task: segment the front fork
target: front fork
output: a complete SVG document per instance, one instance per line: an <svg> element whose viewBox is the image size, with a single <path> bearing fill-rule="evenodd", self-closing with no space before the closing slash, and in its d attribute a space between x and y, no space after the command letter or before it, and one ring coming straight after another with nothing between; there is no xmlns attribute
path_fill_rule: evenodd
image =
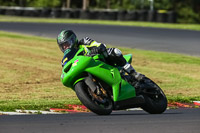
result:
<svg viewBox="0 0 200 133"><path fill-rule="evenodd" d="M97 78L93 77L90 73L88 73L88 77L85 78L85 82L87 86L91 89L92 92L97 94L98 95L103 94L104 96L108 96L106 91L100 82L95 79Z"/></svg>
<svg viewBox="0 0 200 133"><path fill-rule="evenodd" d="M90 95L93 97L92 99L99 102L100 103L105 104L103 103L107 103L106 102L105 98L109 97L108 93L107 92L104 88L99 81L95 80L97 79L95 78L90 74L88 72L88 77L86 77L84 81L85 81L86 84L89 88Z"/></svg>
<svg viewBox="0 0 200 133"><path fill-rule="evenodd" d="M85 82L87 86L91 89L91 91L95 93L97 90L98 89L96 84L93 82L95 82L94 79L91 74L88 73L88 77L85 78Z"/></svg>

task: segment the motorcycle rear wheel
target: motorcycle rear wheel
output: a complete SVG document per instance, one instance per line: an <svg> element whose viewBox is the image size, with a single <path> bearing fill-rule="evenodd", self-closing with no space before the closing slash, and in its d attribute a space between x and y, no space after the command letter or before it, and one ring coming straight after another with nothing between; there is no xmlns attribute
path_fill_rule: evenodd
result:
<svg viewBox="0 0 200 133"><path fill-rule="evenodd" d="M77 96L82 103L84 105L90 110L95 113L99 115L109 115L112 111L113 107L113 103L110 97L106 97L106 99L104 96L105 103L100 103L100 102L95 100L95 99L91 93L91 89L82 81L78 82L75 86L75 91Z"/></svg>
<svg viewBox="0 0 200 133"><path fill-rule="evenodd" d="M145 104L142 107L142 109L151 114L160 114L164 112L166 110L167 106L167 99L164 93L160 87L150 79L149 78L145 78L146 81L150 83L147 85L153 86L151 87L155 89L149 89L151 90L147 93L144 93L143 95L145 100ZM147 90L148 92L148 89ZM156 94L153 94L154 93Z"/></svg>

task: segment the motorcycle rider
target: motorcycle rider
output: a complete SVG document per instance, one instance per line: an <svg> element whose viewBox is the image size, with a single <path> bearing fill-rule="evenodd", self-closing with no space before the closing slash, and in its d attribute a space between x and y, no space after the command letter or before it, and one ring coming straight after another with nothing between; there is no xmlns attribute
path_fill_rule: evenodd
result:
<svg viewBox="0 0 200 133"><path fill-rule="evenodd" d="M73 57L80 48L84 48L85 50L85 54L86 56L88 49L90 52L90 54L103 54L107 64L112 65L116 65L122 67L123 67L124 70L136 80L143 80L141 79L145 76L141 74L135 71L135 70L131 65L130 63L126 62L125 58L123 56L121 51L117 48L106 48L106 45L101 43L96 42L96 41L91 39L88 37L86 37L78 41L78 39L75 33L71 30L64 30L60 32L57 38L57 43L60 49L64 54L64 56L62 60L62 66L64 66L67 62L69 60L73 58Z"/></svg>

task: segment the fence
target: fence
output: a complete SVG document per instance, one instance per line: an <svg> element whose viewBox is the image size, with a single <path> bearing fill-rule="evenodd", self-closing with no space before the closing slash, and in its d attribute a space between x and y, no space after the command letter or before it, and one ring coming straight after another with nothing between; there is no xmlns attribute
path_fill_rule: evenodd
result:
<svg viewBox="0 0 200 133"><path fill-rule="evenodd" d="M27 7L29 8L15 7L0 7L0 15L8 15L17 16L36 17L45 17L60 18L64 18L83 19L87 19L106 20L111 20L130 21L144 21L155 22L172 23L176 23L176 13L172 11L167 11L169 12L163 11L158 11L138 10L129 11L123 10L124 11L113 10L87 10L75 9L71 9L45 8L33 8Z"/></svg>

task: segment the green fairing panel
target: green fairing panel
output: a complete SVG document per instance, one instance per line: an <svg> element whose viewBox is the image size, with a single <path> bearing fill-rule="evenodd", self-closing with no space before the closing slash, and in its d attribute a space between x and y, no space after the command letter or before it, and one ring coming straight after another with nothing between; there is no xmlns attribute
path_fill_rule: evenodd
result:
<svg viewBox="0 0 200 133"><path fill-rule="evenodd" d="M120 74L118 70L118 69L106 64L99 63L98 67L91 67L86 69L86 71L97 77L105 82L109 85L112 86L113 90L113 100L116 101L125 100L123 99L131 98L136 96L135 92L135 88L129 84L129 83L122 79L121 78ZM98 62L99 61L95 62L98 63Z"/></svg>
<svg viewBox="0 0 200 133"><path fill-rule="evenodd" d="M122 82L121 83L114 86L113 87L113 98L114 102L123 100L134 97L136 96L135 89L134 87L129 84L129 83L122 79Z"/></svg>
<svg viewBox="0 0 200 133"><path fill-rule="evenodd" d="M131 65L132 59L132 54L128 54L123 56L127 62L129 62Z"/></svg>
<svg viewBox="0 0 200 133"><path fill-rule="evenodd" d="M119 83L121 78L120 75L119 71L117 70L118 69L111 66L101 62L102 61L95 60L97 61L93 62L93 66L94 65L93 67L92 65L86 69L86 72L88 72L93 75L97 77L105 82L109 85L112 86L113 84L117 84Z"/></svg>

